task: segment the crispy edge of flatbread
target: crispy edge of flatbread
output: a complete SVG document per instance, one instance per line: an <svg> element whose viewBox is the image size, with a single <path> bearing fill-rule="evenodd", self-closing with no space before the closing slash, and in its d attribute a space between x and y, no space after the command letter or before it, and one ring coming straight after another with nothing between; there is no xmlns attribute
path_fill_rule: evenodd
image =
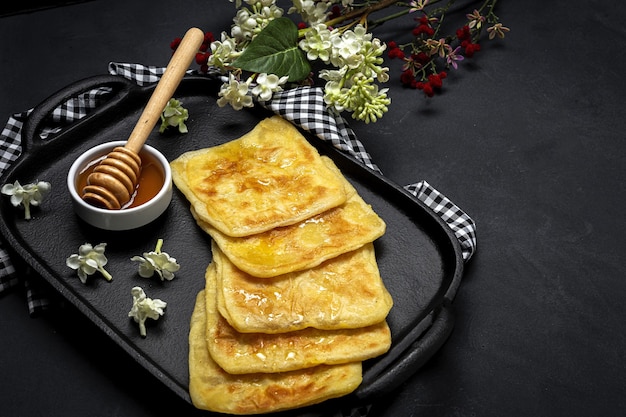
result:
<svg viewBox="0 0 626 417"><path fill-rule="evenodd" d="M219 312L217 305L217 293L218 293L215 264L211 263L206 272L206 283L205 287L207 320L207 340L210 353L216 363L230 374L238 374L261 372L282 372L312 367L322 364L333 365L367 360L381 355L387 352L391 345L391 332L386 321L362 328L325 331L313 328L309 328L293 332L276 334L256 333L238 333Z"/></svg>
<svg viewBox="0 0 626 417"><path fill-rule="evenodd" d="M201 218L192 206L191 213L199 227L211 236L225 254L239 269L259 278L267 278L315 267L327 260L360 247L381 237L386 232L386 224L361 197L357 191L343 175L329 157L321 156L324 163L342 179L349 199L343 204L296 224L270 230L262 233L244 237L234 237L226 235ZM345 224L354 224L355 228L361 228L357 238L348 239L348 233L330 233L319 238L322 244L316 245L299 245L296 239L303 228L314 228L319 224L320 230L325 220L332 222L334 218L340 218L347 212L351 212L356 208L359 218L367 218L366 222L356 223L346 219ZM264 250L283 254L280 261L269 265L260 261L254 262ZM283 247L271 247L277 240L285 241ZM291 234L295 237L290 239Z"/></svg>
<svg viewBox="0 0 626 417"><path fill-rule="evenodd" d="M214 362L209 353L206 338L206 314L204 289L198 293L190 322L189 343L189 391L192 402L195 408L216 412L241 415L248 414L260 414L297 408L319 403L329 399L344 396L355 390L362 381L362 364L358 362L341 365L322 365L304 370L281 373L232 375L227 373Z"/></svg>
<svg viewBox="0 0 626 417"><path fill-rule="evenodd" d="M342 204L346 201L347 196L340 180L334 171L330 169L321 161L319 153L302 135L292 123L279 116L275 116L264 119L260 122L250 131L239 138L214 147L195 150L184 153L170 163L173 182L194 208L199 218L210 224L225 235L239 237L259 233L275 228L293 224ZM285 212L280 219L264 222L255 219L256 225L245 222L234 223L228 215L221 215L213 208L215 202L208 202L199 197L190 185L192 181L187 175L187 166L196 156L205 154L213 149L218 149L235 145L257 135L266 130L284 131L296 139L300 147L308 150L314 159L309 166L309 170L314 170L316 174L307 173L308 178L316 178L318 186L324 189L325 198L318 198L295 212ZM236 206L228 213L239 210ZM321 177L325 178L323 182L318 182ZM298 202L300 206L304 203Z"/></svg>

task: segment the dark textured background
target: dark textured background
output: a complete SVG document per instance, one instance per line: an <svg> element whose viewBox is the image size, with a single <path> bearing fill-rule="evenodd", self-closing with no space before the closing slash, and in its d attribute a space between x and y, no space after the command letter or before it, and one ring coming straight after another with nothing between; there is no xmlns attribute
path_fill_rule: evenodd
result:
<svg viewBox="0 0 626 417"><path fill-rule="evenodd" d="M375 125L351 124L379 167L392 180L402 185L424 178L468 212L478 223L479 250L469 264L454 304L458 320L452 336L437 355L403 387L373 409L372 416L553 416L623 415L626 411L626 331L623 302L626 297L623 204L626 200L623 98L626 94L623 78L626 4L607 0L558 2L500 0L498 8L502 23L512 29L504 41L486 42L473 61L466 61L445 80L444 93L428 101L418 92L401 88L397 80L391 80L392 110ZM169 57L169 42L193 25L217 33L229 27L233 6L226 1L97 0L0 18L1 51L0 118L34 106L50 94L79 79L105 72L109 61L165 65ZM180 415L195 415L194 411L152 378L88 322L67 308L50 317L29 318L21 291L0 296L0 411L3 416L166 416L174 406ZM381 27L377 34L385 40L400 38L413 26L410 20ZM389 63L398 75L399 61Z"/></svg>

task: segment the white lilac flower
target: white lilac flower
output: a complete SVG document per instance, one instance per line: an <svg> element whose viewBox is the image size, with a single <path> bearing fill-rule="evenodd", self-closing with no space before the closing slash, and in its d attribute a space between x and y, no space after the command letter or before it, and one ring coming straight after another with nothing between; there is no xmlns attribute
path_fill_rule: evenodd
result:
<svg viewBox="0 0 626 417"><path fill-rule="evenodd" d="M333 108L338 112L347 111L352 112L352 117L367 123L376 121L386 112L391 101L387 95L388 88L379 90L372 77L367 77L361 73L355 74L342 85L339 81L333 80L327 82L325 86L325 94L324 99L327 105Z"/></svg>
<svg viewBox="0 0 626 417"><path fill-rule="evenodd" d="M182 102L172 97L168 102L160 117L161 121L161 125L158 132L162 133L169 127L177 127L180 133L185 133L189 132L185 123L189 117L188 110L182 106Z"/></svg>
<svg viewBox="0 0 626 417"><path fill-rule="evenodd" d="M382 55L386 48L386 45L376 38L374 40L362 42L361 54L362 60L358 70L368 77L376 77L382 82L386 82L388 78L387 72L389 68L381 68L380 65L384 62Z"/></svg>
<svg viewBox="0 0 626 417"><path fill-rule="evenodd" d="M65 260L68 267L77 271L79 278L83 284L85 284L88 276L93 275L97 270L104 276L107 281L111 281L112 277L104 268L108 261L104 253L105 251L106 243L101 243L95 246L88 243L85 243L79 247L79 254L73 254Z"/></svg>
<svg viewBox="0 0 626 417"><path fill-rule="evenodd" d="M211 43L211 54L208 59L208 65L218 68L224 72L226 72L228 66L230 66L235 59L242 53L237 50L236 42L235 39L230 37L224 32L222 32L220 41L215 41Z"/></svg>
<svg viewBox="0 0 626 417"><path fill-rule="evenodd" d="M356 101L352 103L353 113L353 118L364 121L365 123L376 122L386 112L391 101L386 94L389 89L383 89L379 90L377 85L373 83L373 79L363 76L357 77L353 86L359 92L352 96Z"/></svg>
<svg viewBox="0 0 626 417"><path fill-rule="evenodd" d="M4 184L1 190L2 193L10 197L11 204L15 207L22 205L25 212L25 219L30 221L31 217L30 206L39 206L51 188L51 184L44 181L39 181L21 186L18 180L11 184Z"/></svg>
<svg viewBox="0 0 626 417"><path fill-rule="evenodd" d="M331 4L330 2L309 0L293 0L293 6L288 10L288 14L297 13L301 16L302 20L310 25L313 25L324 22L329 13L328 9Z"/></svg>
<svg viewBox="0 0 626 417"><path fill-rule="evenodd" d="M279 77L275 74L271 74L261 73L256 78L256 85L252 88L251 93L255 96L261 101L267 101L271 99L274 92L282 91L282 86L288 81L288 76Z"/></svg>
<svg viewBox="0 0 626 417"><path fill-rule="evenodd" d="M283 16L283 9L275 5L271 5L269 6L265 6L258 11L256 15L256 18L259 26L256 31L256 33L260 32L269 22L273 20Z"/></svg>
<svg viewBox="0 0 626 417"><path fill-rule="evenodd" d="M352 117L367 123L377 120L388 110L387 106L391 102L387 96L387 89L380 90L375 81L385 82L389 80L388 68L379 66L384 62L382 56L386 48L385 44L367 32L364 26L358 24L353 29L341 33L335 30L331 32L330 41L332 46L331 50L330 61L337 69L320 71L320 78L326 80L324 100L327 105L338 112L347 111L352 113Z"/></svg>
<svg viewBox="0 0 626 417"><path fill-rule="evenodd" d="M321 23L313 26L305 33L305 37L300 41L299 45L302 50L307 53L307 59L312 61L319 59L326 63L330 63L330 55L332 43L331 42L331 32L325 24ZM337 29L333 32L337 33Z"/></svg>
<svg viewBox="0 0 626 417"><path fill-rule="evenodd" d="M141 287L133 287L131 290L131 294L133 298L133 304L131 309L128 314L128 316L133 318L135 322L139 324L140 334L142 337L146 337L147 333L145 323L148 318L155 320L164 314L164 309L167 305L167 303L159 299L152 299L147 297L144 291Z"/></svg>
<svg viewBox="0 0 626 417"><path fill-rule="evenodd" d="M362 25L358 24L353 30L346 30L343 34L335 33L331 34L332 50L331 59L331 63L338 67L347 66L352 69L357 68L363 63L363 48L366 43L371 41L371 36Z"/></svg>
<svg viewBox="0 0 626 417"><path fill-rule="evenodd" d="M340 82L332 80L326 83L324 89L324 100L326 105L334 109L340 113L344 111L349 104L348 89L342 87Z"/></svg>
<svg viewBox="0 0 626 417"><path fill-rule="evenodd" d="M155 250L153 251L143 253L143 257L139 256L132 256L131 261L139 262L139 267L138 272L141 277L145 278L149 278L153 276L155 272L159 275L161 281L166 280L170 281L175 277L174 273L178 271L180 267L175 258L166 253L161 251L163 239L158 239Z"/></svg>
<svg viewBox="0 0 626 417"><path fill-rule="evenodd" d="M347 71L347 67L342 67L344 68L333 69L335 70L329 69L324 69L319 72L319 77L327 81L341 81L345 76Z"/></svg>
<svg viewBox="0 0 626 417"><path fill-rule="evenodd" d="M223 107L229 104L236 110L240 110L244 107L253 107L253 102L252 98L248 93L250 80L243 82L236 79L233 74L230 74L228 83L224 83L220 88L218 95L219 97L217 101L218 106Z"/></svg>
<svg viewBox="0 0 626 417"><path fill-rule="evenodd" d="M269 22L283 15L283 10L275 5L273 1L266 1L264 2L254 2L252 11L248 9L244 8L238 10L233 21L234 23L231 29L231 35L238 42L250 41L260 32L266 27Z"/></svg>
<svg viewBox="0 0 626 417"><path fill-rule="evenodd" d="M256 18L252 15L248 9L243 8L238 10L235 17L233 19L234 24L231 29L231 36L239 42L252 39L252 37L258 24Z"/></svg>
<svg viewBox="0 0 626 417"><path fill-rule="evenodd" d="M387 67L381 67L383 68L379 68L379 72L377 72L376 76L379 81L384 83L389 81L389 68Z"/></svg>

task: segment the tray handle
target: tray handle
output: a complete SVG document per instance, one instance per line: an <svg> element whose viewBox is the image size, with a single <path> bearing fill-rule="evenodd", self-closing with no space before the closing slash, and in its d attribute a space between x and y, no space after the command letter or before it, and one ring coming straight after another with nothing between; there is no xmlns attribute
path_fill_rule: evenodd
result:
<svg viewBox="0 0 626 417"><path fill-rule="evenodd" d="M104 111L117 105L127 97L132 89L138 87L133 83L122 76L110 75L98 75L92 77L86 78L69 85L54 93L39 104L34 108L25 122L22 131L22 147L23 151L32 147L36 147L40 145L44 142L39 133L55 109L65 102L93 89L104 87L112 87L114 95L108 100L81 120L86 119L94 113ZM44 141L48 143L54 141L54 136Z"/></svg>
<svg viewBox="0 0 626 417"><path fill-rule="evenodd" d="M402 354L390 364L385 364L384 369L372 369L367 382L354 393L357 398L371 400L382 395L390 393L414 374L438 351L450 335L454 326L454 316L451 305L446 300L438 310L433 312L433 317L430 326L421 336L407 347Z"/></svg>

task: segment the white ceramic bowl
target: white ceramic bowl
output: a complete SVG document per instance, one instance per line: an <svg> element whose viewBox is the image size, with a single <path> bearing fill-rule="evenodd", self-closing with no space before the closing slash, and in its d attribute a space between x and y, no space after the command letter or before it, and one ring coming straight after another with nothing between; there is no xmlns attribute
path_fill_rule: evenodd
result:
<svg viewBox="0 0 626 417"><path fill-rule="evenodd" d="M96 227L107 230L128 230L143 226L157 219L168 207L172 198L172 179L170 166L166 158L154 148L148 145L144 145L141 152L146 154L156 160L162 169L164 183L156 195L148 201L138 206L117 210L112 210L100 208L90 205L82 199L76 185L79 174L88 166L90 162L108 153L117 146L124 146L125 141L115 141L99 145L82 154L72 165L67 175L67 185L72 199L73 207L77 215L88 223Z"/></svg>

